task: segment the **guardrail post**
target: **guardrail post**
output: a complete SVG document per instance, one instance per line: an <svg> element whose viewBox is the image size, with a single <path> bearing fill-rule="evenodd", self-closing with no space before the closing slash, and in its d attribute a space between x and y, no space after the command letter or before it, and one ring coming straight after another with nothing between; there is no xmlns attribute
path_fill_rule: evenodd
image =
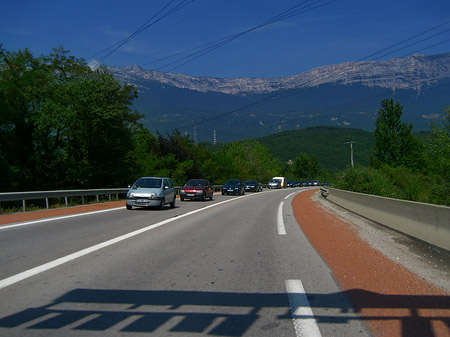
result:
<svg viewBox="0 0 450 337"><path fill-rule="evenodd" d="M84 196L81 196L82 201L82 205L84 205Z"/></svg>
<svg viewBox="0 0 450 337"><path fill-rule="evenodd" d="M96 195L96 201L98 204L99 200L99 195Z"/></svg>
<svg viewBox="0 0 450 337"><path fill-rule="evenodd" d="M64 196L66 208L68 205L68 199L69 198L65 197Z"/></svg>
<svg viewBox="0 0 450 337"><path fill-rule="evenodd" d="M27 211L26 210L26 201L24 200L22 200L22 204L23 212Z"/></svg>
<svg viewBox="0 0 450 337"><path fill-rule="evenodd" d="M46 209L49 209L49 199L47 198L45 198L46 202Z"/></svg>

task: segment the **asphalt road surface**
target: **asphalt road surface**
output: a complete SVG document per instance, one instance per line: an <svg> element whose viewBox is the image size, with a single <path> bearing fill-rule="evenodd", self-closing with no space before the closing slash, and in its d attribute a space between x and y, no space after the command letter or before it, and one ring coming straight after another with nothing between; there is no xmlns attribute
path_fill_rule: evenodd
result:
<svg viewBox="0 0 450 337"><path fill-rule="evenodd" d="M291 204L294 195L309 190L285 189L247 194L243 196L224 196L216 194L213 201L199 202L195 201L177 202L177 208L161 210L137 209L130 212L123 207L96 212L0 226L0 336L251 336L368 336L372 334L333 275L328 263L314 249L297 222Z"/></svg>

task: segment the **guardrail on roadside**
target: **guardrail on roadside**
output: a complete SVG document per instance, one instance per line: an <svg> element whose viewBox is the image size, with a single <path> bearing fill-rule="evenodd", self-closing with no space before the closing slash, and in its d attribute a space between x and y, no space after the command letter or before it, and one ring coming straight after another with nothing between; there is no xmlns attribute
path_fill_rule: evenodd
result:
<svg viewBox="0 0 450 337"><path fill-rule="evenodd" d="M323 187L320 187L320 191L322 196L325 197L327 197L329 193L329 189L325 187L321 186Z"/></svg>
<svg viewBox="0 0 450 337"><path fill-rule="evenodd" d="M45 199L46 203L46 208L49 209L49 199L54 198L64 198L66 207L68 205L68 197L81 197L82 201L82 204L84 204L84 196L96 196L97 202L99 201L99 195L108 195L111 201L111 195L116 195L117 199L119 194L126 194L129 188L116 188L114 189L97 189L75 190L42 191L22 192L10 192L0 193L0 202L13 201L22 201L22 209L24 213L26 210L26 200L41 200Z"/></svg>
<svg viewBox="0 0 450 337"><path fill-rule="evenodd" d="M408 235L450 252L450 207L424 203L389 198L331 188L320 192L326 194L327 199L342 207L371 220Z"/></svg>
<svg viewBox="0 0 450 337"><path fill-rule="evenodd" d="M128 192L129 188L114 188L112 189L96 189L74 190L41 191L23 192L8 192L0 193L0 202L17 201L22 201L22 211L26 212L26 200L45 200L47 210L50 206L49 199L54 198L64 198L65 205L68 206L68 197L81 197L81 204L85 203L84 196L96 196L97 203L99 200L99 196L104 195L108 195L110 201L112 195L115 195L116 199L118 199L119 195L123 195ZM215 192L221 190L222 185L213 185L212 187ZM176 193L179 194L180 187L175 187Z"/></svg>

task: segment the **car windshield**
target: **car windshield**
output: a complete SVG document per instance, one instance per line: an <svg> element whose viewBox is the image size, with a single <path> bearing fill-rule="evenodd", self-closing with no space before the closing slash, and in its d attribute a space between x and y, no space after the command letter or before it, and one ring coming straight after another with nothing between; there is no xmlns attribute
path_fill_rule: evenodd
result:
<svg viewBox="0 0 450 337"><path fill-rule="evenodd" d="M133 187L136 188L161 188L162 180L163 179L157 178L140 178L134 185Z"/></svg>
<svg viewBox="0 0 450 337"><path fill-rule="evenodd" d="M227 185L238 185L240 182L240 180L238 179L230 179L224 184Z"/></svg>
<svg viewBox="0 0 450 337"><path fill-rule="evenodd" d="M257 183L257 181L255 180L246 180L244 183L244 184L249 185L256 185Z"/></svg>
<svg viewBox="0 0 450 337"><path fill-rule="evenodd" d="M200 187L204 187L206 184L207 183L203 180L190 180L185 183L185 186L190 187L196 187L194 186Z"/></svg>

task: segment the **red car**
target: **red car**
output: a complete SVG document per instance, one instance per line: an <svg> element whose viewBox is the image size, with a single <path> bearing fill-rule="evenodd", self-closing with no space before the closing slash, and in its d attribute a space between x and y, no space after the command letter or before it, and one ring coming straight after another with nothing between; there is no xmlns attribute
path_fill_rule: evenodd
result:
<svg viewBox="0 0 450 337"><path fill-rule="evenodd" d="M180 190L180 200L183 201L186 199L196 199L204 201L208 198L211 200L213 199L213 189L211 184L208 180L204 179L192 179L188 180Z"/></svg>

